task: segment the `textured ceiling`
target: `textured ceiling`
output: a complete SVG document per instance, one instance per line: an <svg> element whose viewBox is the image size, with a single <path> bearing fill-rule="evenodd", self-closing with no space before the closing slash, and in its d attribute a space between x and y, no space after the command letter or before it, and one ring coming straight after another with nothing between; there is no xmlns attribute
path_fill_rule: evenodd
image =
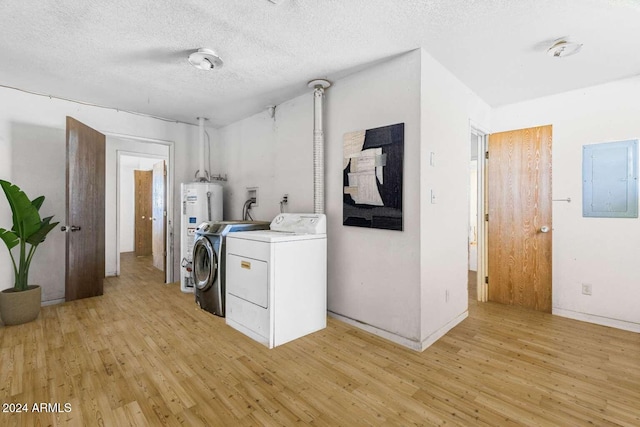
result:
<svg viewBox="0 0 640 427"><path fill-rule="evenodd" d="M193 123L198 116L208 117L215 128L263 110L307 91L306 82L317 77L334 80L377 61L422 47L491 105L496 106L583 87L640 74L639 0L283 0L278 6L267 0L106 0L9 0L0 2L0 85ZM188 53L202 46L216 50L226 63L220 70L200 71L187 64ZM554 40L567 35L585 45L580 54L565 58L550 58L544 53Z"/></svg>

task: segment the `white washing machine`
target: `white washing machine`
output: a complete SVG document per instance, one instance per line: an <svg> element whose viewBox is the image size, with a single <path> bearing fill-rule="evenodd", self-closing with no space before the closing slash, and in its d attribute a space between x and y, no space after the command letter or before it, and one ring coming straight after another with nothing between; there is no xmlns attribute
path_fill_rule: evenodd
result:
<svg viewBox="0 0 640 427"><path fill-rule="evenodd" d="M226 241L226 323L239 331L270 348L283 344L326 327L327 293L327 258L326 217L321 214L297 214L285 213L279 215L271 222L269 230L228 233Z"/></svg>

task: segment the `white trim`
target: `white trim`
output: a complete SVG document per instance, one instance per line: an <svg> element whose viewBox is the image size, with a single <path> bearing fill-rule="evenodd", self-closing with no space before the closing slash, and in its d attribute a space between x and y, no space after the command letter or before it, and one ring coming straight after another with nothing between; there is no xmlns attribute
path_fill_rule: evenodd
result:
<svg viewBox="0 0 640 427"><path fill-rule="evenodd" d="M350 325L358 328L408 348L419 351L423 350L419 341L413 340L373 326L339 314L329 311L328 310L328 315Z"/></svg>
<svg viewBox="0 0 640 427"><path fill-rule="evenodd" d="M477 300L481 302L488 302L488 285L484 282L488 272L487 266L488 260L487 250L488 248L487 239L487 223L484 219L487 213L486 194L487 175L486 174L487 169L486 164L485 153L488 148L488 134L478 128L475 124L471 122L470 133L478 136L477 186L478 193L477 202L477 216L478 220L477 225Z"/></svg>
<svg viewBox="0 0 640 427"><path fill-rule="evenodd" d="M471 119L469 119L469 123L471 130L471 132L479 136L488 135L491 133L490 129L476 122Z"/></svg>
<svg viewBox="0 0 640 427"><path fill-rule="evenodd" d="M131 140L140 142L153 143L163 145L174 145L175 142L170 140L165 140L154 138L150 138L131 135L115 133L113 132L101 132L106 136L107 136L119 139Z"/></svg>
<svg viewBox="0 0 640 427"><path fill-rule="evenodd" d="M468 317L468 310L462 313L422 341L413 340L396 334L373 326L339 314L328 310L328 315L350 325L408 348L421 352L430 346L456 326L463 320Z"/></svg>
<svg viewBox="0 0 640 427"><path fill-rule="evenodd" d="M600 325L633 332L640 333L640 323L631 322L622 320L609 318L607 317L573 311L559 308L552 308L552 314L571 319Z"/></svg>
<svg viewBox="0 0 640 427"><path fill-rule="evenodd" d="M62 299L58 299L43 301L41 301L41 306L47 306L59 304L63 303L66 301L65 298L60 298Z"/></svg>
<svg viewBox="0 0 640 427"><path fill-rule="evenodd" d="M468 317L468 310L466 310L457 316L442 327L424 339L423 339L421 343L421 347L420 351L423 351L430 346L456 326Z"/></svg>

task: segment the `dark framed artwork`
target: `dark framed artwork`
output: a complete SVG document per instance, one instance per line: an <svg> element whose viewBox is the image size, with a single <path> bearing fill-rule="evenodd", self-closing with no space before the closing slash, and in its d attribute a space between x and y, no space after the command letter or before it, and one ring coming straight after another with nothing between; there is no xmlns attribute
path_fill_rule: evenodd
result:
<svg viewBox="0 0 640 427"><path fill-rule="evenodd" d="M343 138L343 225L402 231L403 227L402 199L403 181L404 123L400 123L377 128L346 133Z"/></svg>

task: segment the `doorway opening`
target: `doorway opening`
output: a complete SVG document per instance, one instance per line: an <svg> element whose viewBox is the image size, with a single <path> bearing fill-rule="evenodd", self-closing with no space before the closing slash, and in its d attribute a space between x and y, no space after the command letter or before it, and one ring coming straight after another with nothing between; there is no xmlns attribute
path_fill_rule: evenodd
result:
<svg viewBox="0 0 640 427"><path fill-rule="evenodd" d="M485 282L486 270L486 224L485 220L486 206L485 200L486 188L486 158L485 160L487 134L472 126L470 134L470 153L468 174L469 190L468 247L468 291L469 299L483 302L487 302L487 286Z"/></svg>
<svg viewBox="0 0 640 427"><path fill-rule="evenodd" d="M164 199L163 197L164 212L158 216L166 221L166 231L163 238L165 250L162 254L161 264L155 266L164 271L163 275L165 283L173 282L174 263L173 258L173 198L174 168L173 164L174 152L173 142L121 135L107 135L107 171L106 194L107 203L106 236L106 270L107 276L119 276L121 272L121 254L129 254L128 250L134 251L131 247L132 238L135 243L135 216L134 169L142 170L153 168L154 164L164 163L166 170ZM138 265L130 263L126 265Z"/></svg>
<svg viewBox="0 0 640 427"><path fill-rule="evenodd" d="M139 258L136 264L129 263L124 265L139 265L147 263L164 273L166 267L163 261L156 264L155 259L163 259L166 251L164 243L164 232L163 228L164 218L162 213L154 212L156 205L166 206L166 199L163 185L159 192L154 186L154 170L160 165L163 171L168 159L161 156L145 157L120 153L118 174L119 182L119 251L120 257L134 255ZM124 263L120 262L121 269Z"/></svg>

